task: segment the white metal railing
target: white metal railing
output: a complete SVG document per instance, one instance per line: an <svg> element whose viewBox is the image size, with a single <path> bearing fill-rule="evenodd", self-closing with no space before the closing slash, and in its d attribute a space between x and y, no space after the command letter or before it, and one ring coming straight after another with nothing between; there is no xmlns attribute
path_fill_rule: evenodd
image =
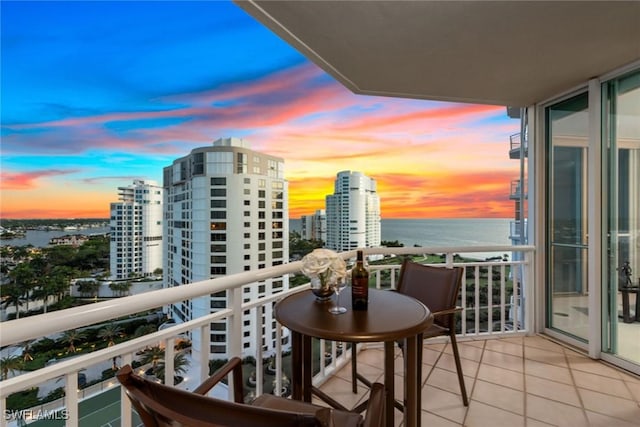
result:
<svg viewBox="0 0 640 427"><path fill-rule="evenodd" d="M307 288L307 285L242 303L241 287L246 284L299 272L301 261L290 263L156 291L0 323L0 348L148 310L174 303L229 290L230 299L226 309L91 353L66 359L33 372L25 373L0 382L0 408L6 416L0 417L0 427L11 423L11 412L5 404L9 395L40 385L47 381L64 378L66 427L80 426L79 401L86 398L88 393L79 394L77 380L80 371L94 365L119 358L121 364L133 363L138 350L159 344L165 348L165 378L173 378L174 342L183 333L200 334L202 348L209 348L211 322L225 319L240 324L243 313L252 309L255 320L254 339L262 339L260 308ZM525 334L532 325L531 318L533 302L533 246L484 246L480 247L425 247L365 248L366 255L408 255L443 254L441 266L461 265L466 271L461 293L463 309L460 336L477 338L508 334ZM320 384L347 362L350 355L343 343L319 341L320 370L314 378L315 384ZM400 262L390 265L369 265L378 288L394 288L400 266ZM276 394L283 388L283 366L282 329L277 328L275 362L276 367L275 384ZM196 383L208 377L209 353L193 352L191 359L195 366ZM256 395L263 393L263 368L262 346L257 344L256 363ZM498 254L492 261L464 262L455 254L473 252ZM131 406L121 390L120 426L131 426ZM242 337L230 334L228 347L240 352ZM355 250L340 254L346 259L355 258ZM512 260L502 259L504 253L517 253ZM105 391L104 387L98 387L98 392Z"/></svg>

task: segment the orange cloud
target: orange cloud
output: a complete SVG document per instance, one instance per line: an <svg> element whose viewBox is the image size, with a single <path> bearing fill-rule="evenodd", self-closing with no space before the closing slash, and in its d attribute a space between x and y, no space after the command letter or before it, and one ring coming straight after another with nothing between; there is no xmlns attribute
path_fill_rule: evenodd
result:
<svg viewBox="0 0 640 427"><path fill-rule="evenodd" d="M40 178L44 178L75 173L78 170L53 170L49 170L25 172L0 171L0 190L23 190L32 189L37 187L37 182Z"/></svg>

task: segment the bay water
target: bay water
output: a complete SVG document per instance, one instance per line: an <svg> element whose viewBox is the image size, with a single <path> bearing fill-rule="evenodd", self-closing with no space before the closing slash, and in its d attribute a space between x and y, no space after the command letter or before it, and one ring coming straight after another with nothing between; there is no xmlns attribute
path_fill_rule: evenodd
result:
<svg viewBox="0 0 640 427"><path fill-rule="evenodd" d="M511 245L509 238L511 218L480 218L478 219L381 219L381 240L386 241L398 241L406 247L415 246L431 247L454 246L464 246ZM54 230L50 231L40 230L27 230L26 236L14 239L2 240L0 244L17 246L30 245L37 247L44 247L48 245L51 238L72 234L101 234L109 232L109 227L103 227L72 231ZM301 219L290 219L290 230L301 232ZM499 255L495 253L473 253L474 256L484 258Z"/></svg>

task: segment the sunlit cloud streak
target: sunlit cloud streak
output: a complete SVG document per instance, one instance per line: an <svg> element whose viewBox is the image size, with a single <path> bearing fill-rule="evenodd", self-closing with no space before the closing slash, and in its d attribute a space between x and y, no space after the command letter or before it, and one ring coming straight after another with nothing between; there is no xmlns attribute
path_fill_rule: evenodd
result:
<svg viewBox="0 0 640 427"><path fill-rule="evenodd" d="M77 170L47 170L27 172L15 172L4 170L0 171L0 190L21 190L38 188L38 180L45 179L45 178L72 174L77 172Z"/></svg>
<svg viewBox="0 0 640 427"><path fill-rule="evenodd" d="M504 107L438 102L355 95L239 11L230 3L212 3L208 6L219 13L205 20L182 14L181 4L162 2L164 16L175 15L169 39L155 23L153 9L136 2L139 20L148 24L134 28L121 27L113 42L106 31L111 21L100 21L100 14L89 17L100 22L83 22L82 28L54 25L55 19L44 20L41 27L18 27L27 34L18 45L31 55L3 60L3 73L24 86L12 86L13 102L5 102L6 87L3 79L3 116L12 119L2 121L2 217L37 216L108 217L109 202L117 200L117 186L129 185L136 178L162 181L162 167L217 138L235 136L247 139L254 150L283 158L289 187L289 215L293 218L324 208L325 196L333 191L334 176L341 170L359 170L377 180L384 218L426 217L512 217L513 204L508 198L509 182L516 174L518 163L508 159L508 136L518 130L519 122L507 119ZM68 59L65 53L74 48L88 56L86 33L92 34L91 45L99 43L96 57ZM36 74L20 62L25 58L36 61L33 65L52 70L36 82L17 77ZM109 19L122 16L129 2L96 3L96 8L112 8ZM46 6L64 20L72 3L51 3ZM21 20L40 9L22 8ZM104 55L116 46L124 50L116 56ZM92 2L82 2L82 7L91 9ZM93 35L96 23L103 31ZM2 23L12 22L5 12ZM253 54L254 62L241 61ZM60 33L59 39L48 36Z"/></svg>

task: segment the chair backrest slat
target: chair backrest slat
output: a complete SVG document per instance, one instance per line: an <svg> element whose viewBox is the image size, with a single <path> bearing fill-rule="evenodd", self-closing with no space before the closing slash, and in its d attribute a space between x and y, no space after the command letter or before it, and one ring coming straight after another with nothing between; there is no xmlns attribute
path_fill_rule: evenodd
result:
<svg viewBox="0 0 640 427"><path fill-rule="evenodd" d="M127 394L136 410L139 414L145 426L150 427L189 426L200 427L320 427L319 421L314 415L295 413L263 408L204 396L154 382L134 374L131 367L127 365L118 372L117 378L125 388Z"/></svg>
<svg viewBox="0 0 640 427"><path fill-rule="evenodd" d="M461 267L448 268L444 267L436 267L419 264L406 259L401 266L400 275L397 291L417 299L427 306L433 312L452 309L456 307L463 271ZM436 316L433 321L437 324L448 328L450 320L453 316L445 316L440 318Z"/></svg>

